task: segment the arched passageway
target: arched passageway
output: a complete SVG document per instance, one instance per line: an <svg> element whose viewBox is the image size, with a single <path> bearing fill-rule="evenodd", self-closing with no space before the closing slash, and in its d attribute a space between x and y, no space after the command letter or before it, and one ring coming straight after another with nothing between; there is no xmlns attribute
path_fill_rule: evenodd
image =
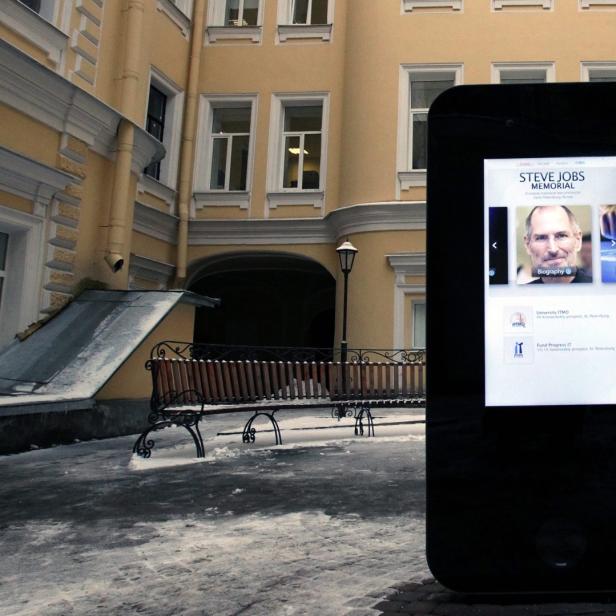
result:
<svg viewBox="0 0 616 616"><path fill-rule="evenodd" d="M189 281L188 289L197 293L221 299L221 306L214 309L197 309L194 341L200 343L277 346L332 347L334 339L335 299L335 280L329 272L317 262L302 256L282 253L251 252L226 254L208 259L195 267Z"/></svg>

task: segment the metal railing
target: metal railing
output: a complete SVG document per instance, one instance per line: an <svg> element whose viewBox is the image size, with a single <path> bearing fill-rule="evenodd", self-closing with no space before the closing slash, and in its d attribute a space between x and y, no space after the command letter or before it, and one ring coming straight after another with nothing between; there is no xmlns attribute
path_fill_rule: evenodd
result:
<svg viewBox="0 0 616 616"><path fill-rule="evenodd" d="M196 343L169 340L159 342L152 348L151 358L167 357L172 358L238 361L288 361L299 362L340 361L340 348L297 347L277 346L231 345ZM347 362L359 362L416 363L425 364L426 360L426 349L374 349L348 348L347 353Z"/></svg>

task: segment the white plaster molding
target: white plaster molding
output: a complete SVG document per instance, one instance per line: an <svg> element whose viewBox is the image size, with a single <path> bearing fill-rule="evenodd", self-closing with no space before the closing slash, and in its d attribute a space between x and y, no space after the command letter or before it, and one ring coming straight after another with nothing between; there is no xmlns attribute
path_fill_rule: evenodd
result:
<svg viewBox="0 0 616 616"><path fill-rule="evenodd" d="M300 243L312 244L317 243L334 243L337 239L346 235L365 232L425 229L426 223L426 213L425 202L392 202L355 205L333 211L324 218L260 219L238 220L217 220L211 219L191 220L189 224L189 245L237 245L246 244L257 245Z"/></svg>
<svg viewBox="0 0 616 616"><path fill-rule="evenodd" d="M48 69L5 41L0 40L0 102L5 104L62 133L66 133L84 142L96 152L108 158L113 158L118 124L123 117L120 113ZM133 169L138 173L153 160L160 160L165 154L164 146L140 127L135 126L135 148Z"/></svg>
<svg viewBox="0 0 616 616"><path fill-rule="evenodd" d="M155 238L162 240L171 244L177 244L177 237L178 217L161 211L141 203L135 200L134 209L133 230Z"/></svg>
<svg viewBox="0 0 616 616"><path fill-rule="evenodd" d="M580 81L590 82L593 76L598 78L601 80L605 80L616 81L616 62L600 61L594 62L596 61L586 62L581 62Z"/></svg>
<svg viewBox="0 0 616 616"><path fill-rule="evenodd" d="M450 9L456 11L461 11L463 7L463 0L402 0L402 13L412 12L414 9L429 8L435 8Z"/></svg>
<svg viewBox="0 0 616 616"><path fill-rule="evenodd" d="M205 30L204 44L211 44L220 41L228 41L238 43L260 43L262 35L262 26L258 25L254 26L215 26L209 25Z"/></svg>
<svg viewBox="0 0 616 616"><path fill-rule="evenodd" d="M291 205L310 205L318 209L322 209L324 204L324 199L325 195L324 191L307 190L297 191L287 190L289 191L272 192L268 192L267 197L269 209L275 209L280 206Z"/></svg>
<svg viewBox="0 0 616 616"><path fill-rule="evenodd" d="M245 210L249 209L250 199L251 195L249 191L220 191L195 192L193 196L195 204L198 209L205 207L237 207Z"/></svg>
<svg viewBox="0 0 616 616"><path fill-rule="evenodd" d="M150 258L134 254L130 254L130 258L129 275L132 279L136 277L156 283L162 288L166 288L170 279L173 275L175 271L175 266L170 264L154 260Z"/></svg>
<svg viewBox="0 0 616 616"><path fill-rule="evenodd" d="M616 0L580 0L580 9L585 10L601 7L606 7L610 9L616 9Z"/></svg>
<svg viewBox="0 0 616 616"><path fill-rule="evenodd" d="M297 39L303 40L308 39L315 39L321 41L331 41L333 26L331 23L322 25L290 24L279 24L277 30L278 38L279 42L284 42Z"/></svg>
<svg viewBox="0 0 616 616"><path fill-rule="evenodd" d="M146 174L142 174L137 186L138 192L141 193L148 193L165 202L169 207L171 213L173 213L175 209L176 199L176 191Z"/></svg>
<svg viewBox="0 0 616 616"><path fill-rule="evenodd" d="M221 220L205 219L189 221L189 245L262 245L295 244L299 243L312 244L333 243L335 239L329 230L326 222L320 218L313 219L263 219L241 220Z"/></svg>
<svg viewBox="0 0 616 616"><path fill-rule="evenodd" d="M492 0L492 10L500 10L513 7L520 7L531 8L536 7L549 10L553 8L553 0Z"/></svg>
<svg viewBox="0 0 616 616"><path fill-rule="evenodd" d="M70 184L77 182L78 178L59 170L41 163L0 146L0 189L35 202L35 213L42 215L51 202L55 194L63 190Z"/></svg>
<svg viewBox="0 0 616 616"><path fill-rule="evenodd" d="M404 285L406 276L426 276L426 252L409 252L407 253L401 253L385 255L390 265L394 270L398 282Z"/></svg>
<svg viewBox="0 0 616 616"><path fill-rule="evenodd" d="M340 237L356 233L378 231L409 230L426 230L426 202L394 202L360 204L337 209L328 214L327 219L336 237Z"/></svg>
<svg viewBox="0 0 616 616"><path fill-rule="evenodd" d="M63 32L54 26L48 21L17 0L3 0L0 4L0 23L20 35L46 53L49 60L59 68L61 64L62 57L66 50L69 37Z"/></svg>
<svg viewBox="0 0 616 616"><path fill-rule="evenodd" d="M171 0L157 0L157 10L167 16L178 28L184 38L188 39L190 31L190 25L191 21L189 16L178 6Z"/></svg>
<svg viewBox="0 0 616 616"><path fill-rule="evenodd" d="M410 170L408 171L398 171L398 178L400 190L407 190L412 187L425 187L427 183L427 170Z"/></svg>

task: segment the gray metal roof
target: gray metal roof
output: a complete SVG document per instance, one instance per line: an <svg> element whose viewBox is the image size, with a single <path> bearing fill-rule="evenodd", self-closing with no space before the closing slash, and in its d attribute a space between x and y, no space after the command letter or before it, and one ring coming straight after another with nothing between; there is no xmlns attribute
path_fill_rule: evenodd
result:
<svg viewBox="0 0 616 616"><path fill-rule="evenodd" d="M45 402L55 403L90 399L95 395L145 338L179 302L212 307L220 301L185 291L110 291L90 290L83 293L32 335L21 342L17 340L0 352L0 407L39 404Z"/></svg>

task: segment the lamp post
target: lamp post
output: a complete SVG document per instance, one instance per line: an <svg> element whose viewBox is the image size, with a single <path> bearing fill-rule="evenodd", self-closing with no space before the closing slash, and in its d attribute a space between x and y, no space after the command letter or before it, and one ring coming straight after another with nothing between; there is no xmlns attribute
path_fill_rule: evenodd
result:
<svg viewBox="0 0 616 616"><path fill-rule="evenodd" d="M349 241L348 238L336 249L339 257L341 269L344 276L344 288L343 311L343 322L341 346L341 362L346 362L347 356L347 316L348 294L348 276L352 269L355 257L358 251Z"/></svg>

